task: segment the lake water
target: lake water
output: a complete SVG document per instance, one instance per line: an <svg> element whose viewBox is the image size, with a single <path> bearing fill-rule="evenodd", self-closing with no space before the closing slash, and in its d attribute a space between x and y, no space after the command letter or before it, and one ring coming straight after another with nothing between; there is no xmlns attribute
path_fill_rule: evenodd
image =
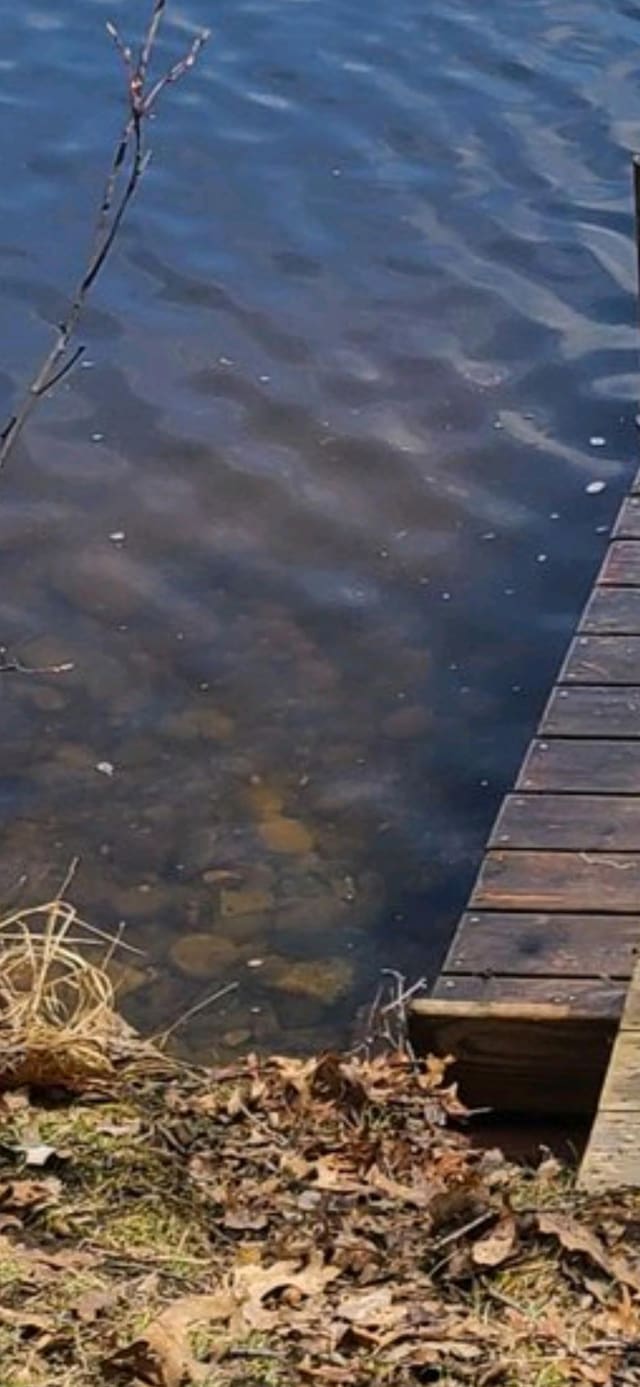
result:
<svg viewBox="0 0 640 1387"><path fill-rule="evenodd" d="M1 905L47 899L78 854L73 900L100 926L127 920L127 939L147 952L122 968L126 1010L146 1026L164 1025L220 983L238 981L238 991L186 1028L185 1045L200 1058L256 1044L298 1050L343 1039L385 966L432 977L468 889L498 800L513 776L603 549L606 532L635 460L636 338L629 160L640 139L640 4L586 0L427 0L375 6L352 0L174 0L158 55L168 63L204 23L215 31L196 73L169 93L153 129L154 161L84 322L85 362L38 411L0 481L0 641L30 667L74 662L67 674L2 674ZM85 251L96 199L120 117L121 72L103 26L112 17L132 36L148 14L144 0L1 0L0 402L6 413L49 340Z"/></svg>

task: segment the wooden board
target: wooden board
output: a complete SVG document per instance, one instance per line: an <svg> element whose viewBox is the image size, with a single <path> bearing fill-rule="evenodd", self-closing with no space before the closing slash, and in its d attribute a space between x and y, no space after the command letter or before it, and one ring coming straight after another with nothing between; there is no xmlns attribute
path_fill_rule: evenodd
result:
<svg viewBox="0 0 640 1387"><path fill-rule="evenodd" d="M556 687L551 695L540 724L540 732L544 737L605 738L617 737L630 739L640 735L640 687L603 687L594 686ZM583 756L584 746L574 746L574 762Z"/></svg>
<svg viewBox="0 0 640 1387"><path fill-rule="evenodd" d="M607 552L598 580L599 584L611 584L636 586L640 585L640 543L632 540L626 541L622 540L611 543Z"/></svg>
<svg viewBox="0 0 640 1387"><path fill-rule="evenodd" d="M569 795L575 793L623 794L640 793L640 741L624 740L568 739L534 740L525 759L517 784L517 790L563 792Z"/></svg>
<svg viewBox="0 0 640 1387"><path fill-rule="evenodd" d="M640 1184L640 1113L636 1112L599 1110L582 1163L578 1183L578 1187L589 1193L601 1193L608 1189L638 1188Z"/></svg>
<svg viewBox="0 0 640 1387"><path fill-rule="evenodd" d="M640 539L640 497L632 495L624 500L612 532L615 539L629 538L634 539Z"/></svg>
<svg viewBox="0 0 640 1387"><path fill-rule="evenodd" d="M434 999L415 1003L412 1014L413 1037L419 1048L439 1056L456 1056L450 1075L458 1082L462 1099L472 1108L499 1107L502 1112L512 1111L576 1116L592 1111L609 1056L616 1027L606 1018L581 1015L567 1006L550 1004L446 1002ZM543 1086L540 1082L542 1072L547 1077Z"/></svg>
<svg viewBox="0 0 640 1387"><path fill-rule="evenodd" d="M623 796L573 794L569 806L566 795L540 794L510 794L504 800L489 841L490 847L519 849L630 850L640 851L640 797L631 795Z"/></svg>
<svg viewBox="0 0 640 1387"><path fill-rule="evenodd" d="M601 636L581 634L576 637L571 644L560 674L559 682L598 685L640 685L640 637L616 635Z"/></svg>
<svg viewBox="0 0 640 1387"><path fill-rule="evenodd" d="M463 1096L473 1104L522 1111L584 1113L596 1099L640 947L640 472L618 516L601 571L572 641L512 793L506 797L497 818L483 865L428 1005L416 1004L416 1034L421 1048L455 1049ZM603 1170L620 1126L613 1105L627 1105L640 1141L640 1097L635 1118L636 1089L640 1089L640 987L635 1005L631 991L616 1053L620 1062L602 1097L608 1106L597 1158ZM640 1160L635 1160L634 1177L640 1186Z"/></svg>
<svg viewBox="0 0 640 1387"><path fill-rule="evenodd" d="M549 978L536 976L508 976L455 975L442 973L433 988L433 998L484 1003L510 1001L525 1005L534 1002L549 1002L577 1009L581 1013L607 1018L615 1024L621 1015L628 983L616 980L577 979L562 977Z"/></svg>
<svg viewBox="0 0 640 1387"><path fill-rule="evenodd" d="M471 908L498 910L534 910L568 912L634 913L640 906L640 853L614 853L502 851L491 850L487 853L470 900Z"/></svg>
<svg viewBox="0 0 640 1387"><path fill-rule="evenodd" d="M640 588L597 586L588 602L578 628L580 632L599 634L640 634Z"/></svg>
<svg viewBox="0 0 640 1387"><path fill-rule="evenodd" d="M640 914L610 915L484 912L468 912L463 916L445 963L446 973L483 974L489 959L491 970L500 975L563 977L582 977L630 979L640 944Z"/></svg>
<svg viewBox="0 0 640 1387"><path fill-rule="evenodd" d="M597 1113L580 1171L579 1183L582 1188L591 1191L640 1186L640 963L635 969L628 993L624 1011L601 1094Z"/></svg>

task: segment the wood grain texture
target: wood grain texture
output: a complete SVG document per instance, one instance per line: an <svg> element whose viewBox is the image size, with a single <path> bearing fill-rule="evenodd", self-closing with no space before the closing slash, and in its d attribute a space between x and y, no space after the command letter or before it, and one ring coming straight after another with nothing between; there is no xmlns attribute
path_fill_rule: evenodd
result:
<svg viewBox="0 0 640 1387"><path fill-rule="evenodd" d="M601 636L582 634L572 640L559 677L559 683L599 685L640 685L640 637L616 635Z"/></svg>
<svg viewBox="0 0 640 1387"><path fill-rule="evenodd" d="M479 974L490 971L500 975L563 977L615 977L630 981L640 945L640 914L610 915L484 912L468 912L463 916L446 960L444 972Z"/></svg>
<svg viewBox="0 0 640 1387"><path fill-rule="evenodd" d="M640 1114L640 1030L621 1030L618 1033L600 1098L600 1109Z"/></svg>
<svg viewBox="0 0 640 1387"><path fill-rule="evenodd" d="M490 837L489 846L497 848L532 849L603 850L640 851L640 796L524 794L512 794L505 797Z"/></svg>
<svg viewBox="0 0 640 1387"><path fill-rule="evenodd" d="M610 853L509 851L503 852L494 850L487 853L470 900L471 908L514 911L520 910L573 912L634 913L640 908L640 853Z"/></svg>
<svg viewBox="0 0 640 1387"><path fill-rule="evenodd" d="M596 1191L629 1187L640 1188L640 964L636 964L628 992L620 1028L617 1035L600 1098L598 1110L579 1174L579 1186L585 1190Z"/></svg>
<svg viewBox="0 0 640 1387"><path fill-rule="evenodd" d="M578 626L579 632L599 634L640 634L640 588L631 588L608 586L597 586L593 591Z"/></svg>
<svg viewBox="0 0 640 1387"><path fill-rule="evenodd" d="M419 1052L456 1057L450 1074L459 1085L461 1097L470 1107L489 1107L501 1112L579 1115L593 1110L615 1033L615 1025L605 1018L579 1017L564 1006L542 1005L458 1004L435 1000L416 1004L411 1013L411 1039Z"/></svg>
<svg viewBox="0 0 640 1387"><path fill-rule="evenodd" d="M603 1110L598 1113L590 1139L582 1162L577 1186L588 1193L602 1193L609 1189L640 1188L640 1112L620 1112Z"/></svg>
<svg viewBox="0 0 640 1387"><path fill-rule="evenodd" d="M640 735L640 686L611 687L596 685L586 686L556 687L552 693L540 723L539 731L541 736L609 737L633 738Z"/></svg>
<svg viewBox="0 0 640 1387"><path fill-rule="evenodd" d="M601 584L610 584L636 586L640 585L640 542L632 540L621 540L610 543L597 581Z"/></svg>
<svg viewBox="0 0 640 1387"><path fill-rule="evenodd" d="M640 496L632 495L625 499L622 505L613 529L612 534L615 539L629 538L634 539L640 539Z"/></svg>
<svg viewBox="0 0 640 1387"><path fill-rule="evenodd" d="M640 741L597 739L593 740L565 739L536 740L529 749L517 782L517 790L574 792L578 793L625 794L640 793ZM572 690L571 696L594 691Z"/></svg>
<svg viewBox="0 0 640 1387"><path fill-rule="evenodd" d="M577 1012L606 1018L617 1023L623 1011L627 984L620 981L583 979L501 976L484 976L476 975L456 976L443 972L438 979L433 990L433 997L444 1000L470 1002L512 1001L527 1005L533 1002L552 1002L558 1005L567 1005Z"/></svg>

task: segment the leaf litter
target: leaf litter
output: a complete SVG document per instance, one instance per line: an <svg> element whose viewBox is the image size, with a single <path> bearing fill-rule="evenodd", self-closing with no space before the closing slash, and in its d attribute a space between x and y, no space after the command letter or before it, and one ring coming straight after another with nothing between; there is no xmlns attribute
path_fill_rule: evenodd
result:
<svg viewBox="0 0 640 1387"><path fill-rule="evenodd" d="M640 1196L586 1198L573 1191L571 1173L549 1156L533 1171L470 1143L465 1114L443 1064L390 1049L385 1053L299 1059L250 1057L231 1067L197 1072L175 1068L164 1078L121 1077L114 1093L54 1106L31 1094L4 1108L0 1202L0 1381L3 1387L251 1387L348 1387L413 1387L425 1383L544 1387L584 1383L640 1384ZM38 1145L65 1153L54 1175L31 1173L28 1154Z"/></svg>

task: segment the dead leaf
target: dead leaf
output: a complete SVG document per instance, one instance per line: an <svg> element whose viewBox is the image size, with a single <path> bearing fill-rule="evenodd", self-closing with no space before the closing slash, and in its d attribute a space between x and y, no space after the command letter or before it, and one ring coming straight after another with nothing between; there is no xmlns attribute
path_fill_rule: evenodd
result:
<svg viewBox="0 0 640 1387"><path fill-rule="evenodd" d="M566 1252L582 1255L606 1272L612 1279L635 1290L640 1292L640 1272L630 1265L623 1256L609 1252L600 1238L592 1230L568 1217L551 1213L542 1213L537 1216L538 1229L543 1235L555 1237Z"/></svg>
<svg viewBox="0 0 640 1387"><path fill-rule="evenodd" d="M393 1302L393 1292L390 1287L380 1286L344 1296L338 1303L335 1309L336 1317L353 1325L372 1326L379 1330L385 1330L405 1319L407 1313L406 1306Z"/></svg>
<svg viewBox="0 0 640 1387"><path fill-rule="evenodd" d="M103 1360L103 1372L108 1376L130 1374L130 1379L147 1387L180 1387L187 1381L194 1383L204 1381L208 1374L208 1368L194 1358L189 1342L188 1333L194 1324L228 1320L234 1309L234 1301L226 1292L218 1294L186 1296L173 1303L145 1328L144 1332L134 1341Z"/></svg>
<svg viewBox="0 0 640 1387"><path fill-rule="evenodd" d="M515 1220L512 1216L506 1216L499 1221L492 1230L475 1242L471 1249L472 1260L475 1265L485 1268L494 1268L503 1264L515 1251L518 1243L517 1228Z"/></svg>
<svg viewBox="0 0 640 1387"><path fill-rule="evenodd" d="M259 1232L265 1229L269 1223L266 1215L248 1210L242 1210L230 1211L225 1214L223 1221L224 1228L231 1231L248 1232Z"/></svg>
<svg viewBox="0 0 640 1387"><path fill-rule="evenodd" d="M111 1309L123 1297L123 1290L116 1286L91 1289L80 1296L73 1305L73 1314L84 1324L92 1324L103 1311Z"/></svg>
<svg viewBox="0 0 640 1387"><path fill-rule="evenodd" d="M0 1307L0 1323L11 1325L21 1331L48 1333L52 1331L55 1327L54 1321L43 1316L26 1311L20 1311L5 1307Z"/></svg>
<svg viewBox="0 0 640 1387"><path fill-rule="evenodd" d="M19 1179L7 1182L0 1187L0 1207L4 1210L13 1210L34 1209L47 1206L58 1201L62 1187L60 1180L55 1177L46 1177L40 1180L32 1179Z"/></svg>
<svg viewBox="0 0 640 1387"><path fill-rule="evenodd" d="M317 1295L342 1274L338 1266L325 1264L319 1253L309 1262L308 1266L300 1270L298 1261L278 1261L267 1269L259 1265L249 1264L235 1269L233 1281L235 1290L250 1300L260 1301L270 1294L287 1289L294 1288L300 1291L303 1296Z"/></svg>

